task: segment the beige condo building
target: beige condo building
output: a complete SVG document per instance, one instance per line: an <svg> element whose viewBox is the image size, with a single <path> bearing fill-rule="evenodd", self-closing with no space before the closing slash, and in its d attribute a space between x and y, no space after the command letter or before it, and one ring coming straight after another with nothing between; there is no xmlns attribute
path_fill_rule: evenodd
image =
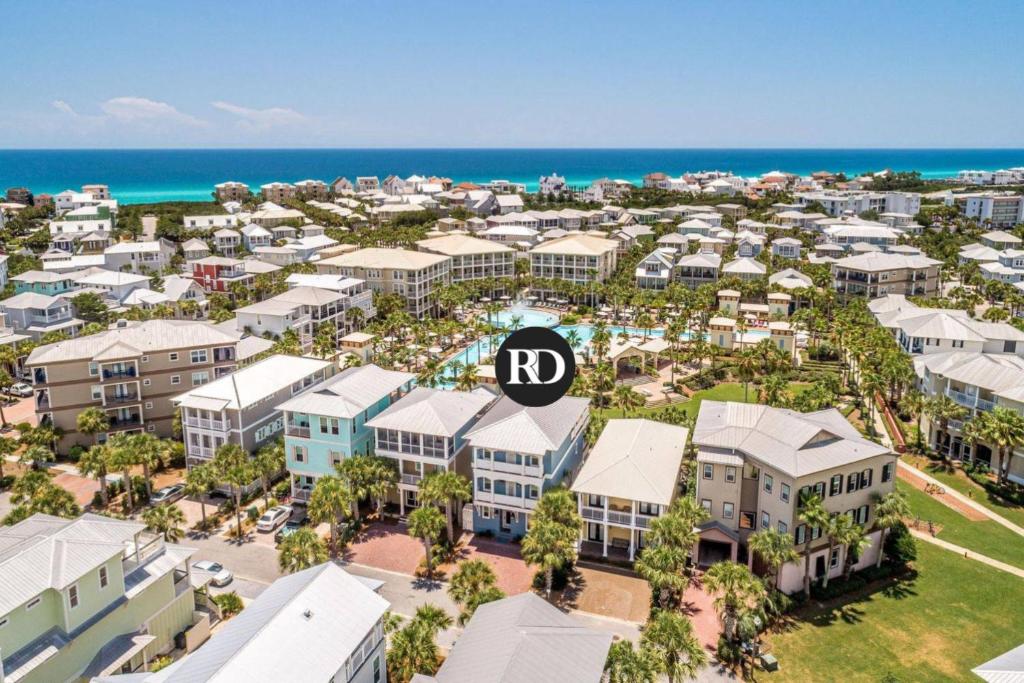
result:
<svg viewBox="0 0 1024 683"><path fill-rule="evenodd" d="M32 374L36 414L40 423L50 423L64 432L57 449L63 453L76 444L87 446L117 432L146 432L161 437L171 437L174 409L171 398L192 387L205 384L235 369L238 337L203 321L151 320L139 323L119 321L113 330L41 346L33 350L26 363ZM91 437L77 431L76 419L80 412L91 407L101 408L111 421L108 432Z"/></svg>
<svg viewBox="0 0 1024 683"><path fill-rule="evenodd" d="M392 293L401 296L406 302L406 310L418 319L437 311L437 289L451 282L451 258L443 255L402 249L365 248L316 262L318 273L357 278L365 281L372 291L380 293Z"/></svg>
<svg viewBox="0 0 1024 683"><path fill-rule="evenodd" d="M440 237L418 241L417 246L420 251L451 257L451 279L453 283L490 278L512 278L515 274L515 250L497 242L464 235L447 235Z"/></svg>

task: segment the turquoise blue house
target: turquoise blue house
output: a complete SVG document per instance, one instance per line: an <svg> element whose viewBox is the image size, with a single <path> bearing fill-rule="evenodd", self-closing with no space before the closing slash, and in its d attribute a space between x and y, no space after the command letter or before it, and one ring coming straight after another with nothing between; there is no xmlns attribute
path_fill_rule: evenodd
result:
<svg viewBox="0 0 1024 683"><path fill-rule="evenodd" d="M290 476L293 501L306 503L318 477L335 473L335 465L352 455L373 453L373 430L366 423L411 389L415 374L386 370L372 364L346 369L313 391L296 396L277 407L284 415L286 464Z"/></svg>
<svg viewBox="0 0 1024 683"><path fill-rule="evenodd" d="M31 270L11 278L15 288L15 294L30 292L50 296L55 296L76 289L77 285L74 280L70 279L66 273L60 273Z"/></svg>
<svg viewBox="0 0 1024 683"><path fill-rule="evenodd" d="M529 517L545 490L565 484L584 458L585 436L589 420L589 399L566 396L552 405L539 408L524 407L506 396L493 405L466 435L472 451L473 497L473 526L475 532L489 532L499 537L512 539L525 535Z"/></svg>

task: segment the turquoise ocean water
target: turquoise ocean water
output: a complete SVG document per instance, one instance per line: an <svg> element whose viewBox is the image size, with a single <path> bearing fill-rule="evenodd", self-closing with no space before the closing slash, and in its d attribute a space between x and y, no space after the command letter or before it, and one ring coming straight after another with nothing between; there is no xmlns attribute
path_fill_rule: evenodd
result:
<svg viewBox="0 0 1024 683"><path fill-rule="evenodd" d="M574 185L587 185L593 179L606 176L637 182L646 172L661 171L674 175L689 171L718 170L749 176L775 170L804 174L820 170L841 171L851 174L887 168L918 171L928 178L948 177L963 169L993 170L1024 165L1024 150L1016 149L203 149L165 149L161 150L0 150L0 189L26 185L36 192L53 193L91 183L107 183L115 197L125 203L183 200L201 201L210 199L213 184L227 180L242 181L253 187L272 181L295 181L310 178L330 181L339 176L376 175L382 178L392 173L406 177L413 174L446 176L458 181L483 182L498 178L523 183L535 190L539 176L557 172Z"/></svg>

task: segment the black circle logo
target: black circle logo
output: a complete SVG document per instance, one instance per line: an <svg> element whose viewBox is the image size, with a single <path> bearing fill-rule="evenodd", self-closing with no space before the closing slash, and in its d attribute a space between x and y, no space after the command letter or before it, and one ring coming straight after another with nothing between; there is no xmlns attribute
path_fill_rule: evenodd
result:
<svg viewBox="0 0 1024 683"><path fill-rule="evenodd" d="M566 340L554 330L541 327L527 327L510 334L499 348L495 361L495 367L498 383L504 393L517 403L530 407L543 407L554 403L564 396L572 384L575 373L575 359L573 351Z"/></svg>

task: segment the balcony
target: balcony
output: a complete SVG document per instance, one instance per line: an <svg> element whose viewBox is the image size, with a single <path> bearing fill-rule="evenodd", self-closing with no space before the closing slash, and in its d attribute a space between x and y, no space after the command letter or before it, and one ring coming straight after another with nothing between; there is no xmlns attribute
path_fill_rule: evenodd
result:
<svg viewBox="0 0 1024 683"><path fill-rule="evenodd" d="M310 425L297 425L288 423L285 427L286 436L294 436L302 438L310 438Z"/></svg>
<svg viewBox="0 0 1024 683"><path fill-rule="evenodd" d="M104 394L104 403L108 404L112 403L117 404L122 403L137 402L140 400L140 396L138 392L128 392L124 393Z"/></svg>
<svg viewBox="0 0 1024 683"><path fill-rule="evenodd" d="M309 499L312 493L312 488L295 488L292 492L292 497L293 501L308 502Z"/></svg>
<svg viewBox="0 0 1024 683"><path fill-rule="evenodd" d="M231 420L219 420L189 416L185 418L185 425L188 426L203 429L207 429L219 431L228 431L231 427Z"/></svg>
<svg viewBox="0 0 1024 683"><path fill-rule="evenodd" d="M960 405L970 408L974 408L984 411L990 411L995 407L995 403L991 400L983 399L977 396L958 391L949 387L945 392L947 396Z"/></svg>
<svg viewBox="0 0 1024 683"><path fill-rule="evenodd" d="M495 504L528 509L534 509L537 504L537 500L523 497L524 496L516 496L493 492L493 491L488 492L477 490L475 493L475 500L482 502L490 502Z"/></svg>
<svg viewBox="0 0 1024 683"><path fill-rule="evenodd" d="M140 426L142 425L141 415L135 414L125 417L111 417L109 421L109 429L114 430L123 429Z"/></svg>
<svg viewBox="0 0 1024 683"><path fill-rule="evenodd" d="M404 473L400 475L400 483L404 485L417 486L423 477L417 474L404 474Z"/></svg>
<svg viewBox="0 0 1024 683"><path fill-rule="evenodd" d="M529 466L524 463L519 464L495 460L477 459L474 462L474 468L481 470L512 474L517 474L522 476L537 477L543 476L543 471L540 465Z"/></svg>
<svg viewBox="0 0 1024 683"><path fill-rule="evenodd" d="M102 370L102 377L106 379L126 377L135 377L137 373L136 369L133 365L129 367L117 367L110 369L106 369Z"/></svg>

